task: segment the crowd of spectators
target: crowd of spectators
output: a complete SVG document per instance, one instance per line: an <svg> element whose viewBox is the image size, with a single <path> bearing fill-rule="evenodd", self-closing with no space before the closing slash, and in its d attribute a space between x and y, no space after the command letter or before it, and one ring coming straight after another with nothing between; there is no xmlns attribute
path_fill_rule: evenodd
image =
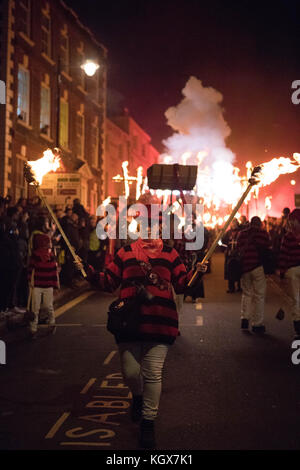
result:
<svg viewBox="0 0 300 470"><path fill-rule="evenodd" d="M28 251L31 235L36 229L41 216L44 216L49 219L49 233L59 267L59 284L66 287L77 288L80 276L75 268L72 256L56 226L52 221L47 210L38 196L31 199L20 198L16 204L12 203L11 199L8 195L6 198L0 198L0 255L1 259L0 280L0 312L14 311L19 312L26 308L28 293ZM54 209L58 220L75 251L85 263L92 265L97 270L101 270L105 265L108 255L108 239L102 240L96 235L97 217L88 213L78 199L74 199L73 203L64 207L58 206ZM229 266L236 244L236 235L248 225L246 217L242 216L239 221L235 220L223 239L223 243L227 246L225 253L225 279L228 279L228 293L235 290L234 282L240 280L232 275L233 265ZM267 218L263 223L271 239L273 251L279 253L281 242L285 233L288 216L290 211L286 207L283 211L281 219ZM205 229L205 245L197 256L197 261L201 260L208 246L218 231ZM192 254L178 249L184 262L189 266L190 260L185 259L185 254ZM236 288L240 290L239 281ZM119 247L117 240L115 248Z"/></svg>
<svg viewBox="0 0 300 470"><path fill-rule="evenodd" d="M12 204L11 198L8 196L0 199L0 257L1 261L0 278L0 311L2 315L8 312L22 313L26 308L28 296L28 255L31 236L35 230L39 230L38 225L42 216L49 219L49 229L48 234L51 238L53 248L59 267L59 284L71 288L77 288L80 277L74 266L73 259L67 246L56 226L52 221L47 210L42 204L40 198L36 197L30 199L20 198L16 204ZM100 240L96 234L97 218L86 211L78 199L74 199L73 204L65 207L57 206L54 211L64 231L75 251L83 261L89 263L96 269L100 269L104 266L108 245L108 240Z"/></svg>

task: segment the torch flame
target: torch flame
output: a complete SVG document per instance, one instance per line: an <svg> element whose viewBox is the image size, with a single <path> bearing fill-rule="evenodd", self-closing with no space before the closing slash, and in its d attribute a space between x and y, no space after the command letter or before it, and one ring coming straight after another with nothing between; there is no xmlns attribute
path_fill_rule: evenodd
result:
<svg viewBox="0 0 300 470"><path fill-rule="evenodd" d="M47 150L43 152L43 157L37 160L33 161L27 161L30 166L36 180L41 186L43 178L46 174L52 171L56 171L60 166L60 157L54 154L51 149L47 149Z"/></svg>
<svg viewBox="0 0 300 470"><path fill-rule="evenodd" d="M300 166L300 154L294 152L293 157L293 161L289 158L284 157L274 158L270 161L261 165L260 183L259 184L260 187L266 186L274 182L280 175L284 174L293 173L297 171Z"/></svg>
<svg viewBox="0 0 300 470"><path fill-rule="evenodd" d="M265 199L265 206L266 210L270 210L272 205L271 201L272 197L273 196L267 196Z"/></svg>

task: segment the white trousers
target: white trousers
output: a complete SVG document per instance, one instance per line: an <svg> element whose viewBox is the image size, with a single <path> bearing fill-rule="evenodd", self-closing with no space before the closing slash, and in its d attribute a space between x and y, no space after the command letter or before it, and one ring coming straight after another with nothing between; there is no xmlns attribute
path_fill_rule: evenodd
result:
<svg viewBox="0 0 300 470"><path fill-rule="evenodd" d="M252 326L259 326L264 324L264 310L266 287L266 279L262 265L249 272L243 274L241 278L242 297L241 306L241 319L247 319L251 321Z"/></svg>
<svg viewBox="0 0 300 470"><path fill-rule="evenodd" d="M157 417L162 385L162 375L163 367L169 347L167 344L160 344L152 342L138 342L120 343L119 348L121 363L121 367L124 381L131 391L133 395L143 395L143 403L142 414L144 419L153 420Z"/></svg>
<svg viewBox="0 0 300 470"><path fill-rule="evenodd" d="M286 292L288 299L288 305L287 305L291 315L293 321L300 321L300 304L299 300L300 288L300 266L296 266L288 269L285 275L286 283L285 281Z"/></svg>
<svg viewBox="0 0 300 470"><path fill-rule="evenodd" d="M38 327L39 312L42 304L47 311L49 318L49 325L55 325L55 320L53 302L53 287L45 288L34 287L32 294L32 311L34 314L35 318L30 324L30 328L32 332L36 332Z"/></svg>

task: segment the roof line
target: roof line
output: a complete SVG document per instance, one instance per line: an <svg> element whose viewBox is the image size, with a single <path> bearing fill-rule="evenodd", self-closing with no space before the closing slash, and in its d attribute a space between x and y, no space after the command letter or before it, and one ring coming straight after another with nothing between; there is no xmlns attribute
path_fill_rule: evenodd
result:
<svg viewBox="0 0 300 470"><path fill-rule="evenodd" d="M75 19L77 23L81 28L87 32L92 40L96 45L104 50L105 55L106 55L108 51L106 47L96 39L92 31L81 22L77 13L70 7L63 1L65 0L59 0L61 4Z"/></svg>

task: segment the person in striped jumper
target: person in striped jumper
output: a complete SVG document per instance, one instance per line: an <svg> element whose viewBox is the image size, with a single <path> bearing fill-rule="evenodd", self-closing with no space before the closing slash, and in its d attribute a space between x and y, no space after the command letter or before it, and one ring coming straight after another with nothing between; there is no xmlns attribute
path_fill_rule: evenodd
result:
<svg viewBox="0 0 300 470"><path fill-rule="evenodd" d="M187 273L186 268L175 249L163 242L162 238L150 239L144 239L140 238L134 242L122 247L116 254L113 260L107 267L104 272L97 272L89 270L89 278L92 284L102 290L113 292L120 286L119 299L128 299L137 295L137 289L133 284L143 284L152 299L150 304L141 304L138 332L131 335L114 335L119 351L122 371L125 383L131 391L133 396L131 411L131 419L135 422L140 422L140 433L139 444L141 448L155 448L156 443L155 439L154 422L158 413L162 382L162 371L169 348L175 341L178 335L178 315L173 294L172 285L177 295L183 293L194 272ZM196 268L200 276L206 271L207 267L198 263ZM149 215L148 226L151 225L150 207L147 207ZM157 224L162 221L158 219Z"/></svg>
<svg viewBox="0 0 300 470"><path fill-rule="evenodd" d="M240 232L237 238L237 248L241 255L242 270L241 285L242 290L241 309L241 330L248 330L249 326L249 321L251 321L253 333L265 333L264 316L264 310L266 287L266 280L259 251L262 249L270 247L271 243L268 233L262 229L261 219L255 215L251 220L249 228Z"/></svg>
<svg viewBox="0 0 300 470"><path fill-rule="evenodd" d="M286 279L286 291L289 301L288 307L292 317L295 333L295 338L300 340L300 303L299 299L300 295L300 209L296 209L289 214L288 229L283 238L279 255L279 263L280 277Z"/></svg>
<svg viewBox="0 0 300 470"><path fill-rule="evenodd" d="M34 314L34 320L30 322L30 331L32 338L36 337L38 326L39 313L41 305L47 310L49 321L48 325L50 330L54 330L55 326L55 320L53 302L53 289L58 287L58 266L52 248L51 239L47 232L49 232L49 221L47 217L41 216L36 220L35 229L31 235L29 243L29 253L28 280L32 289L32 311Z"/></svg>

